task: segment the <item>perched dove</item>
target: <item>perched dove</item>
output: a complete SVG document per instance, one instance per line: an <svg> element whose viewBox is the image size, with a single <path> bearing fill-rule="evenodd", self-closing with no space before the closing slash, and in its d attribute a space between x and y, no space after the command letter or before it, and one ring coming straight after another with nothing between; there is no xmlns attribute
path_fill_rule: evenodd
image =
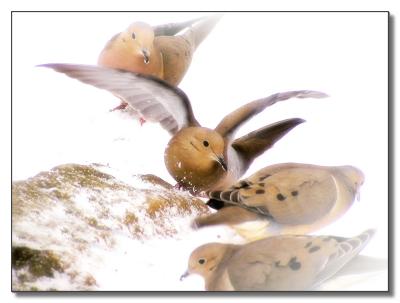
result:
<svg viewBox="0 0 400 303"><path fill-rule="evenodd" d="M99 56L98 63L101 66L125 70L133 72L151 75L162 79L172 85L177 85L181 81L187 70L191 62L193 54L196 49L214 27L221 17L221 15L211 15L213 16L204 17L179 23L171 23L153 27L143 22L136 22L132 24L124 31L114 36L107 44ZM186 30L181 34L176 34L183 30Z"/></svg>
<svg viewBox="0 0 400 303"><path fill-rule="evenodd" d="M162 79L172 85L179 85L190 65L195 50L214 27L221 17L221 15L213 15L178 23L170 23L152 27L144 22L136 22L132 24L124 31L115 35L106 45L100 54L98 60L100 66L125 70L133 72L151 75ZM128 105L123 100L121 104L114 109L123 109ZM177 33L184 30L182 34Z"/></svg>
<svg viewBox="0 0 400 303"><path fill-rule="evenodd" d="M261 128L235 140L234 136L239 127L252 117L277 102L295 97L300 98L318 98L327 97L324 93L304 90L279 93L246 104L224 117L214 130L201 126L194 116L190 102L186 94L180 89L152 76L132 73L126 71L86 65L62 64L46 64L41 66L50 68L98 88L105 89L121 98L142 115L148 121L158 122L173 136L166 147L165 154L165 163L169 172L182 188L189 190L195 194L208 190L226 188L234 183L243 175L255 158L271 147L277 141L293 128L305 120L297 118L283 120Z"/></svg>
<svg viewBox="0 0 400 303"><path fill-rule="evenodd" d="M259 238L274 234L304 234L312 232L333 222L341 216L350 208L364 181L364 174L358 169L352 166L323 166L295 163L283 163L265 167L249 177L238 182L228 189L221 191L211 191L207 193L211 199L207 203L210 207L218 209L216 213L196 218L193 225L199 227L221 224L235 225L248 221L265 221L260 230L256 231L252 230L256 226L249 226L250 233L244 228L236 230L244 237L250 239Z"/></svg>
<svg viewBox="0 0 400 303"><path fill-rule="evenodd" d="M335 274L364 248L374 234L374 230L367 230L358 236L351 238L346 238L331 236L290 235L269 237L243 245L239 245L216 243L209 243L196 248L190 255L187 271L182 275L181 280L189 274L200 274L205 280L205 289L209 291L273 291L312 290Z"/></svg>

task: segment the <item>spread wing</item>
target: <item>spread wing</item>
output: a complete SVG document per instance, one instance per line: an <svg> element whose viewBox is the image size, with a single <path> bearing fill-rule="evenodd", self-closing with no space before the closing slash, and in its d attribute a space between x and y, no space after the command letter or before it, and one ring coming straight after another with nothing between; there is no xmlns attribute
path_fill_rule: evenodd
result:
<svg viewBox="0 0 400 303"><path fill-rule="evenodd" d="M328 96L326 94L321 92L308 90L301 90L299 91L291 91L279 93L274 94L268 97L256 100L246 104L224 117L222 121L219 123L215 129L218 132L224 137L231 138L239 128L241 126L252 117L262 111L266 108L280 101L286 100L292 98L323 98Z"/></svg>
<svg viewBox="0 0 400 303"><path fill-rule="evenodd" d="M138 111L147 121L157 122L172 135L184 127L191 126L200 126L194 116L189 99L183 91L155 77L130 72L121 70L89 65L67 64L55 64L45 64L39 66L51 68L58 72L63 73L70 77L78 80L84 83L109 91L123 100L136 111Z"/></svg>

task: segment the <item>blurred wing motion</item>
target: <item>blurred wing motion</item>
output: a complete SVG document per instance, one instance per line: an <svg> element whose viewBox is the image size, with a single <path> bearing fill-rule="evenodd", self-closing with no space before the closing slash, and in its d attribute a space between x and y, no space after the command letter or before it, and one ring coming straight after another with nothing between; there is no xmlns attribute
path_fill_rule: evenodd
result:
<svg viewBox="0 0 400 303"><path fill-rule="evenodd" d="M183 91L155 77L120 70L88 65L64 64L45 64L39 66L51 68L58 72L63 73L70 77L99 88L104 89L118 96L131 107L142 115L147 121L157 122L172 135L179 131L181 128L189 126L200 126L194 116L189 99Z"/></svg>

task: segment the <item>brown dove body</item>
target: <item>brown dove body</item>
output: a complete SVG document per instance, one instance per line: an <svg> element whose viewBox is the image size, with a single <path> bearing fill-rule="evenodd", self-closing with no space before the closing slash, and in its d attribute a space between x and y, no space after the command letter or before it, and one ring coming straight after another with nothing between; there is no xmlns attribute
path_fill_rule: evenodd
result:
<svg viewBox="0 0 400 303"><path fill-rule="evenodd" d="M119 69L152 76L162 79L172 85L176 86L181 82L189 67L195 50L214 27L221 17L219 14L178 23L170 23L153 27L143 22L136 22L132 24L124 31L114 36L106 45L100 54L98 60L100 66ZM140 118L141 124L146 120L130 107L130 114L135 118ZM126 109L127 103L121 98L121 104L113 109L115 110ZM185 29L184 33L177 35L175 34Z"/></svg>
<svg viewBox="0 0 400 303"><path fill-rule="evenodd" d="M177 85L181 82L191 63L194 52L203 40L214 27L221 17L220 15L214 15L184 22L161 25L154 27L142 22L136 22L132 24L124 31L114 36L106 45L100 54L98 60L98 65L106 67L120 69L143 74L151 75L164 80L172 85ZM177 34L181 30L186 30L181 34Z"/></svg>
<svg viewBox="0 0 400 303"><path fill-rule="evenodd" d="M250 231L240 226L237 230L246 238L251 239L268 236L272 234L303 234L315 231L335 221L349 209L357 196L360 188L364 181L364 175L359 169L352 166L323 166L295 163L285 163L269 166L260 170L251 176L238 182L229 188L221 191L209 191L208 196L212 199L208 202L209 206L219 209L216 213L194 219L194 226L199 227L222 224L235 225L250 221L259 221L260 227L256 225L249 225ZM263 233L259 231L251 231L252 228L263 229Z"/></svg>
<svg viewBox="0 0 400 303"><path fill-rule="evenodd" d="M275 236L242 245L236 245L216 243L205 244L195 249L190 256L187 270L180 279L190 274L199 274L205 279L205 289L211 291L226 291L230 290L243 291L271 291L312 290L331 277L360 252L374 235L374 230L368 230L358 236L351 238L344 238L332 236L311 236L299 235Z"/></svg>
<svg viewBox="0 0 400 303"><path fill-rule="evenodd" d="M275 103L292 98L323 98L327 95L320 92L305 90L277 93L265 98L259 99L246 104L225 116L215 129L203 128L195 117L188 96L181 90L160 79L147 75L137 74L126 71L87 65L61 64L48 64L44 67L49 67L81 81L99 88L105 89L119 97L148 121L157 122L170 133L172 137L165 150L164 158L167 169L180 186L196 194L206 191L225 188L233 183L244 174L255 158L270 148L291 130L305 120L298 118L293 118L279 121L263 127L237 139L234 138L235 133L243 124L254 116Z"/></svg>

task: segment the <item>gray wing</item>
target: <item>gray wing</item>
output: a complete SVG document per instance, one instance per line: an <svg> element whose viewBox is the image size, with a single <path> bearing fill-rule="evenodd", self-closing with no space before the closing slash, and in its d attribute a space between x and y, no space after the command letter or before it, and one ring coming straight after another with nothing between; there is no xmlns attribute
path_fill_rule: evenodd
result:
<svg viewBox="0 0 400 303"><path fill-rule="evenodd" d="M147 121L157 122L172 135L184 127L191 126L200 126L194 116L189 99L183 91L178 88L168 84L164 81L154 77L121 70L89 65L67 64L45 64L39 66L51 68L58 72L63 73L70 77L78 80L82 82L110 92L122 99L131 107L142 115Z"/></svg>

